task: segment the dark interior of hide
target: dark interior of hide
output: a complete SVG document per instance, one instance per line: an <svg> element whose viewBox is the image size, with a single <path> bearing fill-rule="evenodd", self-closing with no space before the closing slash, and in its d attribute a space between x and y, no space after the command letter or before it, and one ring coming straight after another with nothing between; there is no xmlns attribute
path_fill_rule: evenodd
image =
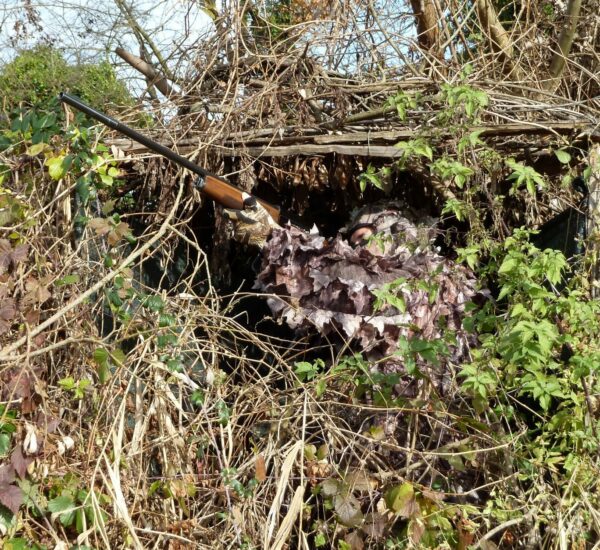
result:
<svg viewBox="0 0 600 550"><path fill-rule="evenodd" d="M567 259L571 259L583 253L584 249L584 242L586 235L586 228L587 218L585 214L585 200L577 207L570 207L549 220L540 227L539 232L532 240L536 247L542 250L547 249L551 249L559 251L563 253Z"/></svg>
<svg viewBox="0 0 600 550"><path fill-rule="evenodd" d="M584 252L584 244L587 235L588 189L582 177L577 177L572 181L572 186L582 197L576 206L568 208L550 219L539 228L539 233L533 237L533 243L542 250L549 249L557 250L563 253L567 259L571 260Z"/></svg>

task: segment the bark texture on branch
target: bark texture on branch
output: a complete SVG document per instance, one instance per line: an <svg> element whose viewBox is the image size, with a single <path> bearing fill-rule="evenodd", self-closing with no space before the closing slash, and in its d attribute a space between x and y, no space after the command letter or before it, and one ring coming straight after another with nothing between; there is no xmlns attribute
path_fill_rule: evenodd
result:
<svg viewBox="0 0 600 550"><path fill-rule="evenodd" d="M509 35L502 25L498 17L495 9L490 0L476 0L477 11L480 22L481 28L485 32L493 50L498 52L502 55L503 59L513 71L517 79L523 80L525 76L514 56L513 42Z"/></svg>
<svg viewBox="0 0 600 550"><path fill-rule="evenodd" d="M423 48L431 51L435 55L437 54L435 46L439 43L439 36L438 19L435 6L433 0L411 0L411 4L416 21L419 45Z"/></svg>
<svg viewBox="0 0 600 550"><path fill-rule="evenodd" d="M116 47L115 53L135 69L146 77L151 84L155 86L165 97L174 98L178 96L167 80L166 77L161 74L151 65L139 57L127 51L120 47Z"/></svg>
<svg viewBox="0 0 600 550"><path fill-rule="evenodd" d="M559 37L558 44L558 51L554 53L550 64L549 71L550 79L545 82L545 89L550 90L554 90L558 85L562 74L566 65L566 61L570 53L576 32L577 28L577 24L582 4L581 0L570 0L567 9L566 20Z"/></svg>

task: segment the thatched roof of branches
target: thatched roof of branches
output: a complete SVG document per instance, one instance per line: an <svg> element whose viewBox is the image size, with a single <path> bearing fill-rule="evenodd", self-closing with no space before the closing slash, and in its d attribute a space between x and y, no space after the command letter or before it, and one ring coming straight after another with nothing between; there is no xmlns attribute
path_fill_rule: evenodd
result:
<svg viewBox="0 0 600 550"><path fill-rule="evenodd" d="M176 106L177 116L161 118L167 129L161 138L212 170L231 175L232 180L247 190L264 181L263 193L305 187L303 194L296 189L293 207L300 211L308 205L306 195L327 188L358 192L358 177L370 161L379 166L404 156L396 143L422 137L436 149L436 155L454 154L465 129L482 131L478 135L501 154L534 162L551 148L586 145L588 138L598 139L598 16L576 0L563 5L529 3L520 13L516 5L507 4L499 14L490 0L465 3L321 1L247 3L243 9L220 12L207 1L205 7L215 23L202 41L184 55L189 61L185 76L174 76L165 63L154 66L121 49L116 53L146 76L157 117ZM412 160L402 165L447 198L454 196L450 184ZM485 97L456 99L462 85L484 92ZM114 141L127 152L140 151L138 146L125 140Z"/></svg>

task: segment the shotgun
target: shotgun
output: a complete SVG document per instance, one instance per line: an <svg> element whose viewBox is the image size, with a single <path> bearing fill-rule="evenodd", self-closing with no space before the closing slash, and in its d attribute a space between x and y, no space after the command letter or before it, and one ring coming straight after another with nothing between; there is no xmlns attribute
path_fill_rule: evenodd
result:
<svg viewBox="0 0 600 550"><path fill-rule="evenodd" d="M146 147L156 153L189 170L198 176L196 187L212 199L228 209L244 210L244 200L243 193L247 196L242 190L218 176L204 169L165 146L156 142L124 124L94 109L76 97L62 91L59 95L60 101L71 106ZM259 199L256 200L268 211L274 222L279 223L280 219L280 209L276 206Z"/></svg>

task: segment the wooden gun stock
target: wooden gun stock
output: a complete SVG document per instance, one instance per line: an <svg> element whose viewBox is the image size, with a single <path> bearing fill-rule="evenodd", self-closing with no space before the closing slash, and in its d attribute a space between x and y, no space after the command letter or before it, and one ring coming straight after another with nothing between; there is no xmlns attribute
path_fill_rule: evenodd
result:
<svg viewBox="0 0 600 550"><path fill-rule="evenodd" d="M230 184L219 178L207 175L204 179L204 185L201 191L223 206L227 208L242 210L244 207L242 197L242 191L238 188ZM257 198L257 200L269 213L275 222L279 224L280 212L279 208L267 202Z"/></svg>

